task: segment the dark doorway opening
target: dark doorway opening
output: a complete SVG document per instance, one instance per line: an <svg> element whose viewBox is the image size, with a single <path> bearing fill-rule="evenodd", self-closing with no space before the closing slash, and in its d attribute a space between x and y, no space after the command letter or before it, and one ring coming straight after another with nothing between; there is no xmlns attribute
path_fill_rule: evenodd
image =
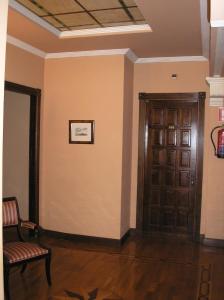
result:
<svg viewBox="0 0 224 300"><path fill-rule="evenodd" d="M18 84L6 81L5 84L5 90L21 94L29 95L30 99L30 107L29 130L29 173L28 186L29 192L28 190L29 202L29 220L38 224L39 224L39 154L40 132L40 110L41 90Z"/></svg>
<svg viewBox="0 0 224 300"><path fill-rule="evenodd" d="M141 231L148 232L166 233L191 237L195 240L200 240L201 199L202 189L203 143L204 107L205 93L170 93L169 94L143 93L139 95L140 102L139 123L139 147L138 170L137 222L137 229Z"/></svg>

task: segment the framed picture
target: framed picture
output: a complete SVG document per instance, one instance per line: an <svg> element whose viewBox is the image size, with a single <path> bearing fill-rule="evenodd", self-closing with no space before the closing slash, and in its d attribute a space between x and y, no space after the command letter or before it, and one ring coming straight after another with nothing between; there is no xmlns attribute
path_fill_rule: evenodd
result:
<svg viewBox="0 0 224 300"><path fill-rule="evenodd" d="M69 120L69 143L72 144L94 144L94 121L92 120Z"/></svg>

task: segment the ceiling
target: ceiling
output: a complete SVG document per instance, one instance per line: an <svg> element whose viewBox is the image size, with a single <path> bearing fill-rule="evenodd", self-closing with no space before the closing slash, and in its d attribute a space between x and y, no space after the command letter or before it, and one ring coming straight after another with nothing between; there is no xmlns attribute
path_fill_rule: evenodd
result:
<svg viewBox="0 0 224 300"><path fill-rule="evenodd" d="M134 0L145 19L152 29L152 32L114 34L98 36L86 37L60 38L18 12L9 6L8 30L8 34L39 49L48 53L78 51L101 50L130 48L139 58L152 57L198 56L202 56L201 22L200 5L200 0L171 0L167 1L161 0ZM91 0L94 2L99 0Z"/></svg>
<svg viewBox="0 0 224 300"><path fill-rule="evenodd" d="M61 31L86 29L95 28L100 28L131 25L138 24L145 24L146 22L140 11L133 0L62 0L16 0L16 2L22 5L57 29Z"/></svg>

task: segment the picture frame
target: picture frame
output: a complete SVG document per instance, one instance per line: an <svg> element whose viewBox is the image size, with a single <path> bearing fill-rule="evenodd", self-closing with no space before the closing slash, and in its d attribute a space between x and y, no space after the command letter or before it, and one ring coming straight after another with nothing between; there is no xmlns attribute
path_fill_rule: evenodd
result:
<svg viewBox="0 0 224 300"><path fill-rule="evenodd" d="M72 144L94 144L94 133L95 121L93 120L69 120L69 143Z"/></svg>

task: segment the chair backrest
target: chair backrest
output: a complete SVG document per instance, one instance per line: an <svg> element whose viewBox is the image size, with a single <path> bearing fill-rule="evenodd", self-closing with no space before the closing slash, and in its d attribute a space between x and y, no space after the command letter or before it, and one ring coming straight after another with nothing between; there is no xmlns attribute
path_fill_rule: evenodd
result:
<svg viewBox="0 0 224 300"><path fill-rule="evenodd" d="M3 227L17 226L19 222L19 214L18 205L16 197L10 197L6 198L3 198Z"/></svg>

